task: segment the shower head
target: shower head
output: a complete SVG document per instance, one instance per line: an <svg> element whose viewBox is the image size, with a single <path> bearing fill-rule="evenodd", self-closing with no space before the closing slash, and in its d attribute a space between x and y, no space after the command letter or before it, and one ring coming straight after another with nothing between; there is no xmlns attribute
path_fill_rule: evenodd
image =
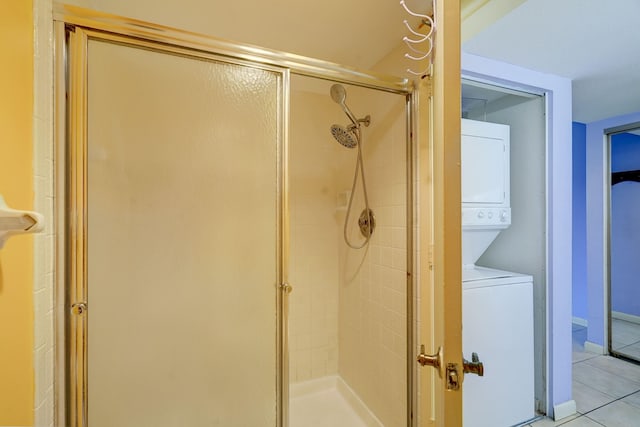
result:
<svg viewBox="0 0 640 427"><path fill-rule="evenodd" d="M335 124L331 126L331 133L334 138L342 145L348 148L353 148L357 146L358 140L353 131L353 125L346 128L340 125Z"/></svg>
<svg viewBox="0 0 640 427"><path fill-rule="evenodd" d="M341 106L346 115L347 115L354 125L358 125L358 120L355 116L347 106L345 102L346 98L346 90L342 85L338 84L333 84L330 89L330 94L333 100Z"/></svg>

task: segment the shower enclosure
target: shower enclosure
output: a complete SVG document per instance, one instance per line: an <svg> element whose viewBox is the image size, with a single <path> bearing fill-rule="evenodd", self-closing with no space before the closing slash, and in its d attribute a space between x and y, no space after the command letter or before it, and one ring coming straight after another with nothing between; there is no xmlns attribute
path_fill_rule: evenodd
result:
<svg viewBox="0 0 640 427"><path fill-rule="evenodd" d="M65 250L64 304L69 308L62 341L66 343L63 426L202 426L415 426L415 294L414 147L410 140L412 93L405 81L341 68L333 64L273 52L138 23L132 25L110 16L65 7L57 11L59 138L61 184L59 194ZM351 149L336 142L330 133L333 125L359 121L368 114L370 126L343 129L358 142ZM350 107L329 95L336 81L343 85ZM367 186L352 185L358 167ZM360 212L365 212L365 236L361 230Z"/></svg>

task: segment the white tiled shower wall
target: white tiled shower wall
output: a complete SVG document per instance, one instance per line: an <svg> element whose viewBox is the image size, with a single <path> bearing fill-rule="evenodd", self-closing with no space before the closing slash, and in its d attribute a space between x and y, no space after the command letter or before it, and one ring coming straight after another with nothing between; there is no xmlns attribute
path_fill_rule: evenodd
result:
<svg viewBox="0 0 640 427"><path fill-rule="evenodd" d="M364 133L363 153L370 205L375 213L376 227L368 249L354 250L340 244L341 271L339 301L339 344L340 348L339 373L343 378L385 425L406 425L406 315L407 287L406 168L406 137L403 98L380 94L368 97L367 112L372 115L372 125ZM361 209L356 209L354 214L359 215Z"/></svg>
<svg viewBox="0 0 640 427"><path fill-rule="evenodd" d="M358 250L348 248L342 238L345 214L343 193L351 189L357 151L341 147L330 137L329 128L332 123L346 124L346 117L326 93L297 92L295 79L292 85L290 167L291 197L291 223L290 279L295 291L291 294L290 315L290 381L297 382L338 373L385 425L406 425L406 281L406 139L403 98L387 94L372 95L364 89L348 88L349 103L357 115L372 114L372 125L364 130L363 152L370 205L375 213L377 227L368 247ZM362 188L359 180L350 223L355 223L363 207ZM350 229L349 234L354 242L361 242L359 231Z"/></svg>
<svg viewBox="0 0 640 427"><path fill-rule="evenodd" d="M336 194L339 188L340 150L346 150L334 142L329 132L331 109L336 107L327 95L293 90L291 102L290 168L290 280L293 290L290 299L289 338L290 354L290 382L297 382L337 374L338 368L338 262L337 244L339 224L336 215ZM299 80L294 80L293 88Z"/></svg>

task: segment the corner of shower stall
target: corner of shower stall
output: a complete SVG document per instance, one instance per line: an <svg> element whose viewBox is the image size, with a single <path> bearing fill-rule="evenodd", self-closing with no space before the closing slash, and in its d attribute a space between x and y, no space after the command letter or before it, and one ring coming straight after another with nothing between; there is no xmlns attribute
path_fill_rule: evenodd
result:
<svg viewBox="0 0 640 427"><path fill-rule="evenodd" d="M345 242L344 233L350 241L361 244L365 241L358 226L358 218L365 205L362 180L352 189L358 154L356 149L340 145L331 137L331 125L348 123L349 119L328 94L332 82L306 77L292 76L291 86L289 164L290 241L289 276L293 289L289 303L289 333L290 427L308 427L407 426L409 398L407 379L408 311L408 270L407 207L408 198L407 167L409 163L405 97L360 87L347 87L349 104L358 117L371 115L371 125L361 129L362 163L366 180L369 207L374 211L376 227L369 242L362 249L352 249ZM345 234L343 227L352 190L353 204Z"/></svg>

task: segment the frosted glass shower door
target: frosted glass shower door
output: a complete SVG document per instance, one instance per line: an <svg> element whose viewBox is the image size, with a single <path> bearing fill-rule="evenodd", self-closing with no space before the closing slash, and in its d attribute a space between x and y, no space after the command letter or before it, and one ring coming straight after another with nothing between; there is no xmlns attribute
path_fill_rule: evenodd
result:
<svg viewBox="0 0 640 427"><path fill-rule="evenodd" d="M189 426L275 426L278 418L278 341L281 228L280 126L283 74L277 70L224 62L203 55L192 57L185 53L88 38L86 60L86 153L85 157L86 273L86 412L83 416L90 427Z"/></svg>

